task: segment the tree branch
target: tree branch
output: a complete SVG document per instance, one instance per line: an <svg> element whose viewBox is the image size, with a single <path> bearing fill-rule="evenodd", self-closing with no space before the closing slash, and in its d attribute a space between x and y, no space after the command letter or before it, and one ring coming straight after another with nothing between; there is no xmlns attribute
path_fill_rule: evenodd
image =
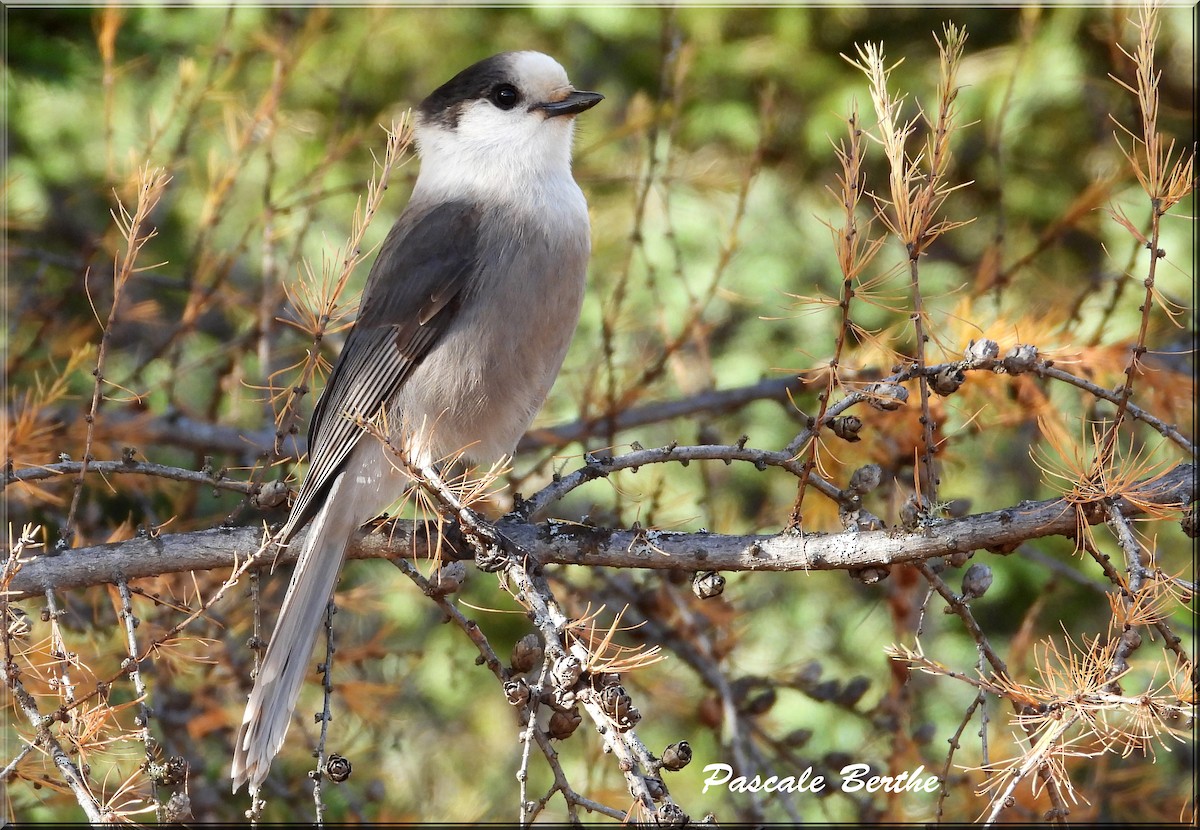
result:
<svg viewBox="0 0 1200 830"><path fill-rule="evenodd" d="M848 531L832 534L723 535L714 533L608 529L554 521L533 525L506 518L495 527L543 564L585 564L590 566L688 571L706 570L739 571L851 570L921 560L943 555L984 549L1008 554L1024 541L1055 535L1072 536L1077 528L1077 511L1061 499L1051 499L936 523L914 533L895 531ZM56 555L25 555L9 586L11 600L45 592L108 583L175 572L229 568L259 550L263 529L252 526L148 537L70 550ZM397 520L386 533L360 533L350 546L348 557L358 559L433 555L423 525ZM1186 462L1136 491L1139 503L1182 506L1197 501L1195 466ZM292 563L303 546L303 533L278 560ZM1122 498L1115 506L1127 517L1144 512L1135 504ZM450 535L444 546L470 558L470 550ZM1106 518L1104 511L1084 511L1088 522L1095 525Z"/></svg>
<svg viewBox="0 0 1200 830"><path fill-rule="evenodd" d="M611 419L607 416L576 420L549 427L533 429L522 438L516 451L521 452L564 445L608 429L611 421L618 431L700 414L725 414L759 400L770 400L787 404L789 393L797 394L805 390L811 382L794 376L764 379L753 384L721 390L708 390L674 400L657 401L623 411ZM241 457L264 457L272 451L276 436L274 426L253 430L195 419L179 413L163 416L115 411L106 414L103 426L106 434L127 435L140 446L163 445L182 447L211 455L230 454ZM290 459L296 461L308 450L305 435L298 434L290 437L287 443L292 450Z"/></svg>

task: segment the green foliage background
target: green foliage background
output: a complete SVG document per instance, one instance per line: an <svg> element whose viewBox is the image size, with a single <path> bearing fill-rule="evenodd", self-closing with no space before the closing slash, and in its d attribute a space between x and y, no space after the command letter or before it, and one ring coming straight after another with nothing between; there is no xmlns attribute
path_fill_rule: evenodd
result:
<svg viewBox="0 0 1200 830"><path fill-rule="evenodd" d="M1133 77L1113 42L1130 42L1123 9L629 8L535 6L530 8L124 8L110 64L102 59L103 12L92 9L7 10L6 129L8 405L71 365L66 394L49 409L53 451L79 455L80 415L92 392L91 362L70 359L100 336L91 311L111 303L114 190L130 205L129 176L147 162L173 175L142 264L159 263L130 282L127 323L116 328L107 376L141 396L116 393L104 412L187 416L256 431L271 424L257 385L311 345L299 332L282 333L274 366L260 366L252 347L265 264L284 282L320 266L343 241L389 121L470 62L505 49L540 49L560 59L577 87L604 92L607 101L579 120L575 173L592 205L594 246L588 303L564 372L538 423L548 425L603 411L599 391L610 386L644 403L818 367L833 352L837 314L800 308L792 295L837 294L841 281L825 221L839 221L832 142L843 135L850 102L874 125L864 76L843 58L864 42L882 40L910 109L932 100L937 78L936 33L950 20L969 32L952 179L968 184L947 201L948 218L975 221L942 237L921 268L948 360L985 329L1002 323L1050 338L1039 347L1120 349L1137 334L1139 287L1116 288L1146 263L1127 233L1096 208L1072 220L1001 292L977 292L978 265L995 239L1007 264L1034 248L1093 182L1116 175L1110 195L1141 223L1147 212L1112 134L1137 122L1134 99L1107 76ZM508 705L473 663L474 651L394 569L375 561L348 568L338 631L352 688L334 721L334 748L356 762L351 783L331 790L329 819L512 819L519 748ZM800 757L877 761L888 756L876 704L890 680L882 646L906 638L886 604L896 586L866 586L829 574L732 575L725 595L738 641L726 664L731 676L787 676L815 660L830 678L868 677L872 685L855 715L787 690L763 718L772 734L814 730ZM789 477L735 465L644 470L573 494L558 515L604 523L731 532L775 531L786 523L796 486ZM244 807L227 797L227 753L247 684L245 666L226 661L249 632L244 610L232 607L187 654L219 661L209 668L181 659L152 668L162 711L224 710L228 723L177 741L192 762L191 796L199 818L237 818ZM1102 577L1056 539L1026 557L989 558L997 583L974 608L989 636L1008 643L1033 607L1055 609L1030 618L1038 634L1104 631L1108 614ZM1028 456L1037 428L950 404L944 497L969 499L973 513L1054 495ZM730 816L738 797L701 792L704 764L728 760L698 712L707 693L677 659L629 679L646 719L640 733L653 749L687 738L698 760L667 782L692 815ZM230 495L120 481L86 491L80 542L102 542L117 524L171 523L171 532L264 518ZM748 435L752 446L782 448L803 425L794 408L763 400L732 413L671 421L615 436L644 446ZM1193 225L1176 218L1165 223L1160 290L1187 310L1182 331L1157 318L1150 342L1174 372L1191 375ZM1106 820L1140 815L1129 794L1156 782L1163 818L1178 818L1195 757L1191 743L1147 766L1126 758L1129 785L1091 791L1081 814ZM1164 132L1193 145L1194 32L1186 9L1164 9L1160 41ZM917 676L902 727L933 769L974 694L943 680ZM583 729L560 749L577 788L606 803L623 803L622 783L596 736ZM267 818L305 817L306 738L294 727L276 772L292 801L272 792ZM939 660L967 672L977 661L974 643L932 604L923 637ZM730 245L736 249L691 334L650 384L633 383L684 325ZM63 819L76 813L51 791L11 786L6 809L19 820ZM572 469L583 449L575 443L553 458L532 454L517 460L518 488L529 492L554 469ZM401 168L366 240L376 246L403 207L417 164ZM288 66L274 117L244 149L236 146L282 62ZM51 543L65 513L61 501L13 502L9 522L41 522ZM112 610L68 625L80 640L119 655ZM501 654L526 631L519 615L478 615ZM847 798L800 799L811 820L864 816ZM934 801L909 795L879 806L893 820L929 820ZM204 454L176 446L143 446L130 439L151 461L197 468ZM1142 402L1191 430L1187 388ZM484 608L514 608L489 579L477 574L463 598ZM195 284L214 290L196 325L171 342ZM893 524L912 461L872 507ZM834 509L809 497L806 528L839 530ZM970 820L984 805L964 790L950 798L948 814ZM860 322L878 328L903 324L905 312L871 308ZM882 191L887 177L880 152L869 148L868 185ZM664 53L676 60L675 98L662 101ZM611 364L600 349L605 315L617 332ZM738 193L758 153L761 161L739 220ZM212 185L231 170L231 190L213 214ZM652 163L656 175L639 222L636 196ZM1176 532L1163 548L1183 567L1187 548ZM1097 384L1119 383L1120 361L1097 369ZM846 469L876 457L838 447ZM880 259L898 265L905 254L891 241ZM1082 413L1086 403L1062 395L1061 408ZM533 793L549 781L535 761ZM809 393L795 401L807 413L817 408ZM980 764L977 745L960 762ZM168 717L155 728L186 730ZM1191 618L1173 620L1191 637Z"/></svg>

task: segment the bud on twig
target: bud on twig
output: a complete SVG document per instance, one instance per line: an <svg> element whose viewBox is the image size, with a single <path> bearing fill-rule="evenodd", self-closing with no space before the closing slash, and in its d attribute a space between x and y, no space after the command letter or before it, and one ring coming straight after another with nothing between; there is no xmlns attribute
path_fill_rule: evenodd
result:
<svg viewBox="0 0 1200 830"><path fill-rule="evenodd" d="M696 572L693 579L692 586L693 593L700 599L709 599L724 593L725 579L720 573L713 571Z"/></svg>
<svg viewBox="0 0 1200 830"><path fill-rule="evenodd" d="M929 501L925 498L914 493L905 500L900 509L900 518L902 526L908 530L915 530L929 519Z"/></svg>
<svg viewBox="0 0 1200 830"><path fill-rule="evenodd" d="M544 652L538 635L532 632L522 637L514 644L511 654L511 667L513 672L520 673L527 672L539 665L542 661Z"/></svg>
<svg viewBox="0 0 1200 830"><path fill-rule="evenodd" d="M983 596L990 587L993 581L993 573L989 566L979 563L974 563L965 573L962 580L962 597L964 601Z"/></svg>
<svg viewBox="0 0 1200 830"><path fill-rule="evenodd" d="M572 689L576 685L583 673L583 668L579 659L571 655L564 655L554 662L552 670L552 676L555 683L558 687L564 690Z"/></svg>
<svg viewBox="0 0 1200 830"><path fill-rule="evenodd" d="M860 568L851 569L847 572L852 578L867 585L875 584L887 578L890 574L890 569L885 566L867 566Z"/></svg>
<svg viewBox="0 0 1200 830"><path fill-rule="evenodd" d="M863 425L862 420L856 416L849 415L832 419L829 423L830 430L837 436L842 439L852 443L861 440L859 433Z"/></svg>
<svg viewBox="0 0 1200 830"><path fill-rule="evenodd" d="M965 374L962 369L955 365L951 365L944 368L933 377L931 384L933 391L940 396L944 397L954 394L962 385L965 380Z"/></svg>
<svg viewBox="0 0 1200 830"><path fill-rule="evenodd" d="M843 527L848 530L867 531L874 531L886 529L881 519L865 509L859 509L848 510L843 507L839 507L839 518Z"/></svg>
<svg viewBox="0 0 1200 830"><path fill-rule="evenodd" d="M965 352L966 359L972 362L983 362L994 359L999 355L999 346L995 341L985 338L977 341L973 339L969 342L968 346Z"/></svg>
<svg viewBox="0 0 1200 830"><path fill-rule="evenodd" d="M263 484L251 497L251 502L254 507L265 510L280 506L286 502L288 487L283 481L275 480Z"/></svg>
<svg viewBox="0 0 1200 830"><path fill-rule="evenodd" d="M1180 522L1181 528L1186 536L1192 539L1196 539L1198 534L1197 517L1197 507L1194 503L1184 515Z"/></svg>
<svg viewBox="0 0 1200 830"><path fill-rule="evenodd" d="M868 397L867 402L874 408L881 411L896 411L906 403L908 396L908 390L900 384L875 382L868 385L863 391Z"/></svg>
<svg viewBox="0 0 1200 830"><path fill-rule="evenodd" d="M610 685L602 689L596 696L596 701L600 709L611 719L619 732L627 731L638 723L641 719L640 711L633 705L631 698L621 685Z"/></svg>
<svg viewBox="0 0 1200 830"><path fill-rule="evenodd" d="M659 826L672 827L683 827L687 825L690 820L686 813L677 805L673 803L667 803L661 805L656 812L654 818L655 824Z"/></svg>
<svg viewBox="0 0 1200 830"><path fill-rule="evenodd" d="M555 711L549 721L547 731L550 737L557 740L564 740L574 733L582 721L582 717L577 706L564 711Z"/></svg>
<svg viewBox="0 0 1200 830"><path fill-rule="evenodd" d="M465 562L461 561L442 562L431 582L432 596L441 597L457 592L466 580L468 573Z"/></svg>
<svg viewBox="0 0 1200 830"><path fill-rule="evenodd" d="M189 767L188 763L185 758L178 756L171 756L167 761L163 769L161 778L159 782L166 786L176 786L182 783L186 780Z"/></svg>
<svg viewBox="0 0 1200 830"><path fill-rule="evenodd" d="M958 551L946 557L946 561L949 566L955 568L962 567L973 556L973 551Z"/></svg>
<svg viewBox="0 0 1200 830"><path fill-rule="evenodd" d="M882 479L882 468L877 464L867 464L855 470L849 481L849 488L858 494L864 494L873 490L878 487Z"/></svg>
<svg viewBox="0 0 1200 830"><path fill-rule="evenodd" d="M350 776L352 770L352 766L350 761L344 757L333 753L328 759L325 765L325 773L328 778L335 783L341 783L347 780Z"/></svg>
<svg viewBox="0 0 1200 830"><path fill-rule="evenodd" d="M527 682L524 678L517 678L506 682L503 687L504 693L509 703L514 706L522 706L529 700L530 694L530 689Z"/></svg>
<svg viewBox="0 0 1200 830"><path fill-rule="evenodd" d="M193 814L189 796L184 790L178 790L172 794L165 808L165 818L168 823L176 823L185 821L193 818Z"/></svg>
<svg viewBox="0 0 1200 830"><path fill-rule="evenodd" d="M664 751L661 758L663 767L668 770L673 771L681 770L689 764L693 756L692 750L687 740L669 744Z"/></svg>
<svg viewBox="0 0 1200 830"><path fill-rule="evenodd" d="M1007 352L1002 362L1002 368L1008 373L1012 375L1022 374L1032 369L1038 359L1038 350L1034 345L1018 344Z"/></svg>

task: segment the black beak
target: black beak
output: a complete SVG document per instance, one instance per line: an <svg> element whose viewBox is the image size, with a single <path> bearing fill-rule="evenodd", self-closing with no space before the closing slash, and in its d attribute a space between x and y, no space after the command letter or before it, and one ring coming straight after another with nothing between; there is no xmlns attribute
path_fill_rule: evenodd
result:
<svg viewBox="0 0 1200 830"><path fill-rule="evenodd" d="M532 108L543 110L550 117L569 115L576 115L590 109L604 99L603 95L595 92L583 91L573 91L560 101L537 104Z"/></svg>

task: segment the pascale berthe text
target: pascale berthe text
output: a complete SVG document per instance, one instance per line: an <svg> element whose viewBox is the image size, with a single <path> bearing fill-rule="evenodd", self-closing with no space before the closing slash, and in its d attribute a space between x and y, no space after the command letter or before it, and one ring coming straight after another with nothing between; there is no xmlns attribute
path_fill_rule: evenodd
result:
<svg viewBox="0 0 1200 830"><path fill-rule="evenodd" d="M813 774L812 766L793 776L733 776L733 769L729 764L718 763L706 765L703 771L711 774L705 779L703 793L711 787L725 786L732 793L757 792L817 793L824 791L827 782L823 776ZM894 776L869 775L872 769L866 763L855 763L843 767L840 771L842 778L838 786L844 792L891 793L914 792L936 793L940 785L938 775L923 776L925 769L922 765L911 771L903 771Z"/></svg>

